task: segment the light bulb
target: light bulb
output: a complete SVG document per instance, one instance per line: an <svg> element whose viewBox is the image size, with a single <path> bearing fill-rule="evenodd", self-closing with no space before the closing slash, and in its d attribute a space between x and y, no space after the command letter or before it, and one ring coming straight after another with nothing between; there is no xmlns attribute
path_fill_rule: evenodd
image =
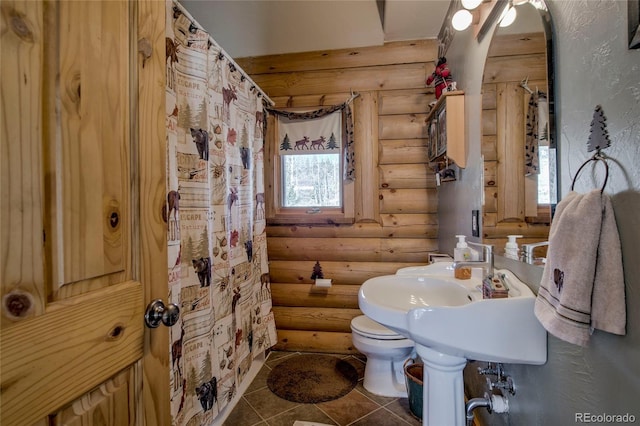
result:
<svg viewBox="0 0 640 426"><path fill-rule="evenodd" d="M471 25L473 18L472 13L465 9L461 9L454 14L452 18L452 25L454 29L458 31L462 31L466 29Z"/></svg>
<svg viewBox="0 0 640 426"><path fill-rule="evenodd" d="M461 0L462 5L465 9L472 10L479 6L483 1L484 0Z"/></svg>
<svg viewBox="0 0 640 426"><path fill-rule="evenodd" d="M504 16L500 22L499 26L502 27L507 27L513 23L515 21L517 13L515 8L513 7L509 7L509 8L504 15Z"/></svg>

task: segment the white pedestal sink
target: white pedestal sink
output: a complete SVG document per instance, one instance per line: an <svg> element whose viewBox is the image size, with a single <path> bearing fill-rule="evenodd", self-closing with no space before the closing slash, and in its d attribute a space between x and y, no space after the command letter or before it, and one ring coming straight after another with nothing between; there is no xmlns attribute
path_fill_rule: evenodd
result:
<svg viewBox="0 0 640 426"><path fill-rule="evenodd" d="M465 418L463 380L462 372L468 359L492 362L534 364L541 365L547 361L546 332L535 317L533 308L535 300L533 292L512 273L506 270L496 270L495 274L504 274L509 290L509 297L501 299L482 299L481 279L474 277L468 280L455 279L449 264L437 263L425 267L400 270L398 274L378 277L367 280L361 287L359 294L359 305L364 314L415 342L417 351L424 363L424 380L423 425L434 426L464 426Z"/></svg>

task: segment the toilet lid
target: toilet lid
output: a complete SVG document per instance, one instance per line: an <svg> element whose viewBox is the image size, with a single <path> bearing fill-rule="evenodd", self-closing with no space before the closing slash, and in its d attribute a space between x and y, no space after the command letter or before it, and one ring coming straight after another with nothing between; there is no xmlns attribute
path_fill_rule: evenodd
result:
<svg viewBox="0 0 640 426"><path fill-rule="evenodd" d="M405 339L405 337L372 320L364 315L352 318L351 325L352 330L364 336L382 340L396 340Z"/></svg>

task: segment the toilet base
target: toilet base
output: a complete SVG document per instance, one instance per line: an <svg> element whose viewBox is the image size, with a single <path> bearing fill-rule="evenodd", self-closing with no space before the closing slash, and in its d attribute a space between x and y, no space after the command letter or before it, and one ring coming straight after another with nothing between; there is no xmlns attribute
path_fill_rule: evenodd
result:
<svg viewBox="0 0 640 426"><path fill-rule="evenodd" d="M369 392L373 394L388 397L407 397L406 382L404 372L404 365L407 359L415 355L415 343L401 336L364 316L352 319L352 341L355 348L367 357L365 369L363 386Z"/></svg>
<svg viewBox="0 0 640 426"><path fill-rule="evenodd" d="M388 397L396 397L407 398L407 391L404 373L404 360L400 361L392 361L388 359L378 359L371 357L367 357L363 385L366 390L373 394Z"/></svg>

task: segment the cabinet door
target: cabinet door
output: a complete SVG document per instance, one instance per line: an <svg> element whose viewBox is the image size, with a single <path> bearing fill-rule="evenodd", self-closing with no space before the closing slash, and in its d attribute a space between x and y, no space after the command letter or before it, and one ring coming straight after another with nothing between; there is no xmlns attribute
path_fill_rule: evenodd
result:
<svg viewBox="0 0 640 426"><path fill-rule="evenodd" d="M137 148L137 133L132 131L137 87L135 57L131 46L135 46L137 4L124 1L80 2L2 1L1 62L2 155L1 160L1 319L1 424L135 425L144 423L143 397L145 328L143 320L149 284L143 270L153 267L166 271L166 256L154 258L144 249L149 245L139 228L150 227L163 236L162 223L141 226L140 186L148 185L148 177L138 176L134 160L144 164L143 152ZM167 368L168 343L164 345L164 361L153 374L162 376L159 368Z"/></svg>

